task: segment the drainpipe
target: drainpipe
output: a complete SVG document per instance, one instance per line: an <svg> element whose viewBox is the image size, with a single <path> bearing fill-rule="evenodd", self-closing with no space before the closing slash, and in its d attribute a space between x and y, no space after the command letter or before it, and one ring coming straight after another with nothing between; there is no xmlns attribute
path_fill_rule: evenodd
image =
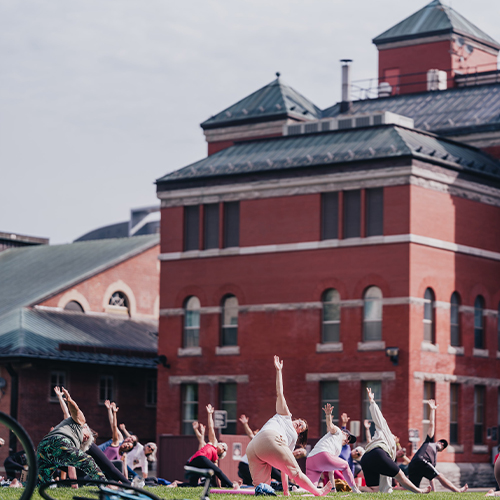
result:
<svg viewBox="0 0 500 500"><path fill-rule="evenodd" d="M340 61L342 64L342 99L340 105L340 109L341 113L345 113L350 111L352 106L351 97L351 86L350 63L353 61L350 59L343 59Z"/></svg>
<svg viewBox="0 0 500 500"><path fill-rule="evenodd" d="M19 396L18 383L19 381L18 374L13 368L10 363L5 366L11 378L11 391L10 412L10 416L17 421L18 419L18 402ZM9 454L14 454L17 450L17 438L11 430L9 436Z"/></svg>

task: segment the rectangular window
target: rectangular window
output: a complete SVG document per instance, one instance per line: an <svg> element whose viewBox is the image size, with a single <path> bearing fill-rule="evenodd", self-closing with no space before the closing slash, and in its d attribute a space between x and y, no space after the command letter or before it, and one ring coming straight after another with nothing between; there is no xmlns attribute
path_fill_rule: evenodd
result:
<svg viewBox="0 0 500 500"><path fill-rule="evenodd" d="M204 249L219 248L219 203L209 204L204 205Z"/></svg>
<svg viewBox="0 0 500 500"><path fill-rule="evenodd" d="M198 384L183 384L181 388L182 406L182 435L195 435L192 426L193 421L198 420Z"/></svg>
<svg viewBox="0 0 500 500"><path fill-rule="evenodd" d="M450 386L450 444L458 444L459 434L458 421L459 423L459 384L452 383Z"/></svg>
<svg viewBox="0 0 500 500"><path fill-rule="evenodd" d="M366 204L365 208L366 214L365 221L366 219L366 236L383 235L383 188L374 188L370 189L366 189Z"/></svg>
<svg viewBox="0 0 500 500"><path fill-rule="evenodd" d="M371 413L369 407L370 405L367 390L367 388L370 388L374 395L374 399L381 411L382 409L381 391L382 385L382 381L362 381L362 421L367 420L371 420L371 426L370 430L372 437L375 432L375 424L373 423Z"/></svg>
<svg viewBox="0 0 500 500"><path fill-rule="evenodd" d="M146 406L151 407L157 407L157 377L148 377L146 381Z"/></svg>
<svg viewBox="0 0 500 500"><path fill-rule="evenodd" d="M459 305L458 301L450 303L450 345L455 347L460 346L460 323L459 325L460 318L459 309Z"/></svg>
<svg viewBox="0 0 500 500"><path fill-rule="evenodd" d="M322 408L329 402L334 408L332 418L333 423L337 425L338 424L339 392L339 386L338 381L324 381L320 383L321 399L320 411L321 413L321 435L326 434L326 416Z"/></svg>
<svg viewBox="0 0 500 500"><path fill-rule="evenodd" d="M343 228L343 237L344 239L356 237L360 237L361 217L361 191L358 190L343 191L343 205L344 213L343 219L344 223Z"/></svg>
<svg viewBox="0 0 500 500"><path fill-rule="evenodd" d="M435 382L424 382L423 408L423 432L422 436L427 436L428 431L430 423L430 408L427 402L432 399L435 399Z"/></svg>
<svg viewBox="0 0 500 500"><path fill-rule="evenodd" d="M338 192L321 193L321 240L336 239L338 238L338 219L339 215L338 210Z"/></svg>
<svg viewBox="0 0 500 500"><path fill-rule="evenodd" d="M110 375L100 376L99 385L99 403L103 405L106 400L115 401L114 395L113 384L113 376Z"/></svg>
<svg viewBox="0 0 500 500"><path fill-rule="evenodd" d="M52 371L50 374L49 397L50 400L54 401L58 401L58 398L54 391L54 387L62 388L63 387L67 388L66 376L66 372L60 371Z"/></svg>
<svg viewBox="0 0 500 500"><path fill-rule="evenodd" d="M194 206L184 206L184 251L199 250L199 225L200 221L199 212L199 206L198 205Z"/></svg>
<svg viewBox="0 0 500 500"><path fill-rule="evenodd" d="M484 442L483 435L484 437L484 420L485 410L484 406L485 400L485 386L475 386L474 391L474 444L483 444Z"/></svg>
<svg viewBox="0 0 500 500"><path fill-rule="evenodd" d="M223 206L224 214L224 235L223 242L224 248L233 247L239 247L240 204L241 203L237 202L225 202Z"/></svg>
<svg viewBox="0 0 500 500"><path fill-rule="evenodd" d="M227 429L221 429L221 433L236 435L237 417L237 383L226 383L219 385L220 405L220 409L227 411Z"/></svg>

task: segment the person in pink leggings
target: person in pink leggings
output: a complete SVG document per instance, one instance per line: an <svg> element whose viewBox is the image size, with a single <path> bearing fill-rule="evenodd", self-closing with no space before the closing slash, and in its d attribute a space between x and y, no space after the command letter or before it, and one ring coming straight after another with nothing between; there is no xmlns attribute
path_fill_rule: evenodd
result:
<svg viewBox="0 0 500 500"><path fill-rule="evenodd" d="M288 408L283 392L282 368L284 363L275 355L274 362L276 370L276 389L277 393L276 408L276 413L261 429L250 442L246 450L251 476L255 486L262 483L271 484L271 468L275 467L281 471L283 490L284 496L289 496L288 476L292 477L296 484L305 489L316 496L323 496L329 493L332 486L330 482L319 490L301 470L293 454L294 447L300 434L307 433L307 422L301 419L292 420L292 416Z"/></svg>
<svg viewBox="0 0 500 500"><path fill-rule="evenodd" d="M332 419L332 414L333 408L328 402L323 409L326 416L326 421L327 433L318 442L308 455L306 465L306 475L316 486L323 472L332 472L336 470L340 470L354 493L361 493L354 481L351 469L347 461L339 457L341 450L344 445L356 442L356 437L351 434L347 430L343 430L333 424Z"/></svg>

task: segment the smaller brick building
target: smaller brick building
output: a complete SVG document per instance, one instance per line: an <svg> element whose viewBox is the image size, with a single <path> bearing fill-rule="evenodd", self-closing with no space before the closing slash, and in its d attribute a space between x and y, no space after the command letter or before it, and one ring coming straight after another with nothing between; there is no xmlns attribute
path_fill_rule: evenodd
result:
<svg viewBox="0 0 500 500"><path fill-rule="evenodd" d="M0 401L0 410L15 417L29 433L35 445L62 417L58 401L53 392L54 385L67 387L84 412L89 423L99 434L99 442L108 438L111 432L103 403L107 399L115 400L120 407L119 420L143 440L155 440L156 406L157 328L158 303L158 266L159 236L154 236L101 240L53 246L46 245L4 251L0 255L0 375L6 382ZM7 451L5 447L0 449L0 463L4 459ZM10 441L11 450L16 447L15 441Z"/></svg>

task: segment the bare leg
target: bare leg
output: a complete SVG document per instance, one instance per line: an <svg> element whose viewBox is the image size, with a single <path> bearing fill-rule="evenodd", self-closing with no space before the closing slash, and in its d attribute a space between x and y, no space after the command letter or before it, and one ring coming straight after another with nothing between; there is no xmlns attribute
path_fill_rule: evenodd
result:
<svg viewBox="0 0 500 500"><path fill-rule="evenodd" d="M307 476L301 471L293 478L297 485L303 488L311 493L316 496L325 496L331 491L332 487L332 483L329 481L323 488L319 489L315 486Z"/></svg>
<svg viewBox="0 0 500 500"><path fill-rule="evenodd" d="M399 471L395 478L404 488L411 491L415 493L428 493L432 490L430 485L426 488L419 488L414 485L405 475L402 471Z"/></svg>
<svg viewBox="0 0 500 500"><path fill-rule="evenodd" d="M450 490L454 492L463 492L467 491L468 487L467 483L461 488L459 488L454 485L445 477L441 475L440 475L435 478L436 479L445 487Z"/></svg>

